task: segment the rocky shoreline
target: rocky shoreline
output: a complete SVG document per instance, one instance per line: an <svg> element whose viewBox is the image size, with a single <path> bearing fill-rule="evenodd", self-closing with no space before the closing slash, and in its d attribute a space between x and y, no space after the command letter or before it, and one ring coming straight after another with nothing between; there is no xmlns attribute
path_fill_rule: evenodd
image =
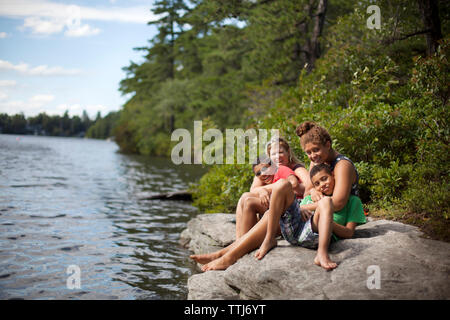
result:
<svg viewBox="0 0 450 320"><path fill-rule="evenodd" d="M314 250L291 246L284 240L279 240L277 247L272 250L260 261L256 260L251 253L243 257L235 264L224 271L210 271L193 275L188 279L189 300L219 299L354 299L450 299L450 243L422 238L422 234L416 227L387 220L375 220L356 228L354 238L340 241L330 246L330 257L339 264L337 269L328 272L313 264ZM201 214L191 220L180 236L180 243L197 254L210 252L221 248L233 242L235 237L235 214Z"/></svg>

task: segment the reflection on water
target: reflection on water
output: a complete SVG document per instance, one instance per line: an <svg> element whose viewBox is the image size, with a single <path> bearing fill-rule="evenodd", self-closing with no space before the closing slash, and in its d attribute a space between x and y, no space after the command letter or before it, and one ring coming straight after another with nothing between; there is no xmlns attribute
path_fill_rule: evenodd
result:
<svg viewBox="0 0 450 320"><path fill-rule="evenodd" d="M175 166L167 159L124 155L117 153L117 147L114 143L96 140L63 138L0 135L0 299L22 298L29 299L185 299L187 279L193 272L194 266L187 257L189 253L178 244L179 234L185 228L186 222L198 212L187 202L150 200L138 200L143 194L173 191L183 189L200 177L204 170L195 166ZM80 266L81 289L68 289L66 281L72 275L65 272L70 265Z"/></svg>

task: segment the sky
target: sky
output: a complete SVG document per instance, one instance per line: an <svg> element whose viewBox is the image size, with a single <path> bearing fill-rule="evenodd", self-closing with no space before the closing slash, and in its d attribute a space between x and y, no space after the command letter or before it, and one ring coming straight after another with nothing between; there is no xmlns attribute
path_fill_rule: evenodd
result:
<svg viewBox="0 0 450 320"><path fill-rule="evenodd" d="M63 115L67 109L70 116L81 115L85 109L90 117L94 118L99 110L103 117L111 111L118 111L130 97L123 96L119 90L119 82L127 76L122 68L128 66L131 61L138 63L143 61L143 53L132 49L149 45L148 41L156 35L156 28L146 23L156 19L151 10L153 0L0 0L0 113L15 114L23 112L26 117L34 116L42 112L52 115Z"/></svg>

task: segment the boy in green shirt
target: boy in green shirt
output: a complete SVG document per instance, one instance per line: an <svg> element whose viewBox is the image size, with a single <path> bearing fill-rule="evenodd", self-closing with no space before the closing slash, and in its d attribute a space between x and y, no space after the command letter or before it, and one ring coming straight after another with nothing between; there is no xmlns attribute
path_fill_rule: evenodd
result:
<svg viewBox="0 0 450 320"><path fill-rule="evenodd" d="M339 226L333 228L338 228L352 222L357 224L355 225L367 223L365 217L362 203L359 197L352 195L350 195L345 207L339 211L333 213L333 224L338 224ZM321 188L321 179L325 181L327 176L333 179L333 176L329 167L325 164L314 166L310 173L312 182L315 188ZM311 198L310 194L301 201L300 206L304 209L315 211L315 205L311 206L306 206L314 203ZM331 241L337 241L340 239L335 233L332 233ZM322 193L328 196L332 196L332 189L331 193ZM345 238L345 233L344 235L340 238ZM321 189L317 190L321 192ZM327 192L330 192L328 189Z"/></svg>
<svg viewBox="0 0 450 320"><path fill-rule="evenodd" d="M283 237L291 244L305 247L313 249L319 248L318 254L314 260L315 264L319 265L328 270L333 269L338 265L328 258L328 246L330 239L336 241L342 238L351 238L357 225L366 222L361 201L357 196L350 195L346 205L342 210L332 213L333 217L327 218L328 213L317 212L309 218L305 220L305 212L318 210L319 202L315 203L311 201L311 196L307 196L301 201L295 200L288 209L284 212L280 218L280 227ZM330 167L325 164L320 164L313 167L310 172L310 178L315 189L326 196L324 201L331 201L330 197L333 193L335 181ZM270 235L274 234L273 230L268 231L261 247L266 243L270 244L274 242ZM326 239L326 248L319 246L319 234ZM257 259L261 259L267 251L260 249L256 254ZM327 259L326 266L321 261L319 255L326 255ZM268 224L274 226L274 222ZM319 221L324 219L322 223Z"/></svg>

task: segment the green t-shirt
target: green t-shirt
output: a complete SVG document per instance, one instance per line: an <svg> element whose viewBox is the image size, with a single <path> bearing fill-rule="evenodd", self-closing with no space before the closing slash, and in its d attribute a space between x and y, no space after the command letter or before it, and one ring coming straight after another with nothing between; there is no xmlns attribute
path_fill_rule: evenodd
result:
<svg viewBox="0 0 450 320"><path fill-rule="evenodd" d="M366 219L364 214L363 207L362 203L359 197L352 195L351 194L345 207L339 211L335 212L333 215L333 219L336 223L344 226L350 222L354 222L360 224L366 223ZM309 194L301 201L300 205L304 205L313 203ZM332 234L332 240L337 241L340 239L336 235Z"/></svg>

